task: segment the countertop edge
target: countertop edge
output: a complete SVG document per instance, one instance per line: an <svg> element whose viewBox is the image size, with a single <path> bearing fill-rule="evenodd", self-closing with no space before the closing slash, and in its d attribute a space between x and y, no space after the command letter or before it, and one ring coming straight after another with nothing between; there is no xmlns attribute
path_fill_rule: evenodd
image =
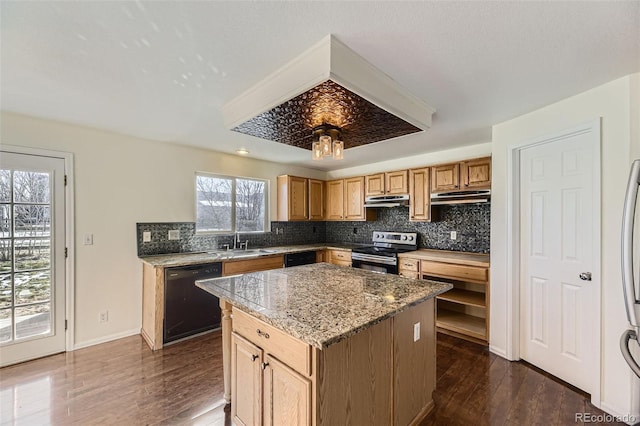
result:
<svg viewBox="0 0 640 426"><path fill-rule="evenodd" d="M419 249L419 250L398 254L398 258L411 258L423 260L427 260L444 262L471 266L490 267L490 255L482 253L463 252L429 249Z"/></svg>

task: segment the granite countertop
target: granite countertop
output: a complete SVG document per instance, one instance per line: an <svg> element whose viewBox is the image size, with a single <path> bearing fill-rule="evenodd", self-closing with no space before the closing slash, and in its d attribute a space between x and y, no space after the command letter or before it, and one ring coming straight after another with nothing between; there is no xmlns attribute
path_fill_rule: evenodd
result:
<svg viewBox="0 0 640 426"><path fill-rule="evenodd" d="M463 252L429 249L421 249L414 251L399 254L398 258L410 258L415 259L437 261L457 264L473 266L490 267L490 255L488 254Z"/></svg>
<svg viewBox="0 0 640 426"><path fill-rule="evenodd" d="M382 274L323 263L252 273L236 276L196 281L196 285L208 292L228 301L234 306L299 339L319 349L323 349L399 313L409 307L434 297L452 288L451 284L427 280L415 280L391 274Z"/></svg>
<svg viewBox="0 0 640 426"><path fill-rule="evenodd" d="M298 245L258 248L243 250L228 251L224 249L190 253L177 253L139 257L142 261L155 267L166 267L183 266L197 264L254 258L265 256L277 255L315 250L331 249L348 250L357 247L365 246L371 244L339 243L324 243L318 244Z"/></svg>

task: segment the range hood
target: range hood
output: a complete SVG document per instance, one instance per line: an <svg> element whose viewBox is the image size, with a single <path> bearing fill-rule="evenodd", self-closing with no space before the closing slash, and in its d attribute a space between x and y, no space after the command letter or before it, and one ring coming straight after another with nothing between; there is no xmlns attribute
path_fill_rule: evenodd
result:
<svg viewBox="0 0 640 426"><path fill-rule="evenodd" d="M478 203L485 203L490 201L491 190L477 190L475 191L462 191L439 193L431 194L431 205L471 204Z"/></svg>
<svg viewBox="0 0 640 426"><path fill-rule="evenodd" d="M391 207L404 206L408 205L409 201L409 197L408 193L403 195L391 195L369 196L365 198L364 208L383 208Z"/></svg>

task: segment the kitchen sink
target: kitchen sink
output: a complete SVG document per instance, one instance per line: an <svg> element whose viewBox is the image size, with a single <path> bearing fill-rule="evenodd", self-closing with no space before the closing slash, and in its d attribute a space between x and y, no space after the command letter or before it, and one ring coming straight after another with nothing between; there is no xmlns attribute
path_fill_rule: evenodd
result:
<svg viewBox="0 0 640 426"><path fill-rule="evenodd" d="M235 257L243 255L247 255L264 254L276 253L278 250L264 249L250 249L246 250L244 249L233 249L227 250L223 249L208 251L209 254L219 254L217 255L230 254Z"/></svg>

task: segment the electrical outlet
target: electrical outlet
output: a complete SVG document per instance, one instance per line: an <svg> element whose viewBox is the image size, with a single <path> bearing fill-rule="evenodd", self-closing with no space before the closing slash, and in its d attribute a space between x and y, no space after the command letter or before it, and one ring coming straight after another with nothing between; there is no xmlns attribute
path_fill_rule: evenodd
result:
<svg viewBox="0 0 640 426"><path fill-rule="evenodd" d="M451 240L456 240L457 238L457 231L452 231L451 230L450 235Z"/></svg>
<svg viewBox="0 0 640 426"><path fill-rule="evenodd" d="M99 320L101 323L105 323L109 321L109 315L108 311L101 311L99 315Z"/></svg>
<svg viewBox="0 0 640 426"><path fill-rule="evenodd" d="M179 240L180 238L180 230L169 230L168 233L168 240Z"/></svg>
<svg viewBox="0 0 640 426"><path fill-rule="evenodd" d="M143 234L143 242L151 242L151 232L149 231L144 231Z"/></svg>
<svg viewBox="0 0 640 426"><path fill-rule="evenodd" d="M93 234L84 234L83 241L84 241L84 245L93 245Z"/></svg>
<svg viewBox="0 0 640 426"><path fill-rule="evenodd" d="M420 322L414 324L414 334L413 338L414 342L417 342L420 338Z"/></svg>

